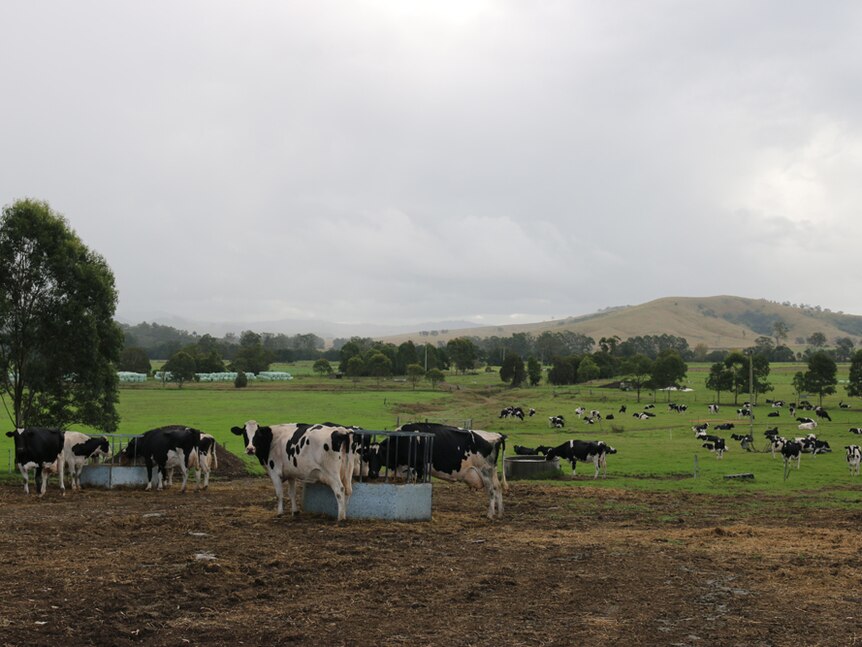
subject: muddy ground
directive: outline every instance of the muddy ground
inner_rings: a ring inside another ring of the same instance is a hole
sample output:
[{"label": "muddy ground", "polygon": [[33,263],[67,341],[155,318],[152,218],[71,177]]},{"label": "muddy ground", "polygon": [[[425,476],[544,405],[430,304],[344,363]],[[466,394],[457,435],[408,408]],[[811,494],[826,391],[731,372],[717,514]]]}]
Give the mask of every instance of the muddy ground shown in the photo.
[{"label": "muddy ground", "polygon": [[83,491],[61,498],[54,483],[43,500],[24,495],[20,485],[0,485],[0,592],[0,644],[7,645],[642,645],[862,645],[862,510],[822,510],[765,497],[728,498],[560,487],[531,483],[513,483],[502,522],[485,519],[485,498],[458,485],[434,483],[434,520],[426,523],[347,522],[341,525],[318,516],[275,517],[272,485],[262,478],[213,481],[208,492]]}]

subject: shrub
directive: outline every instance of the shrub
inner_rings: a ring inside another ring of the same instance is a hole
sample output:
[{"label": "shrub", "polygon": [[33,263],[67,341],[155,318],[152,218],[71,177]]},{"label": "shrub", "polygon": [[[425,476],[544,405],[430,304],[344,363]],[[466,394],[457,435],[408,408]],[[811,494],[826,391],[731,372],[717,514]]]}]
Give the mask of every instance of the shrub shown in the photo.
[{"label": "shrub", "polygon": [[247,387],[248,383],[248,379],[246,373],[240,370],[234,380],[234,384],[235,388],[243,388]]}]

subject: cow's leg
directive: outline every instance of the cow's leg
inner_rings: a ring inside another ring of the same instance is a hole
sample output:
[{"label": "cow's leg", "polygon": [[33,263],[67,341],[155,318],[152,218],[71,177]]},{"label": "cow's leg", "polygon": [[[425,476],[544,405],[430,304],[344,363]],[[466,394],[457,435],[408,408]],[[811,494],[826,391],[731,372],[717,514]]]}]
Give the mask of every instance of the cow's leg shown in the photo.
[{"label": "cow's leg", "polygon": [[25,494],[29,494],[29,470],[25,468],[22,464],[18,463],[18,468],[22,475],[24,484],[24,490]]},{"label": "cow's leg", "polygon": [[179,467],[182,473],[182,481],[181,494],[186,492],[188,477],[188,469],[182,462]]},{"label": "cow's leg", "polygon": [[268,470],[272,483],[273,483],[277,499],[277,514],[282,515],[284,511],[283,496],[283,483],[280,475],[273,468]]},{"label": "cow's leg", "polygon": [[594,480],[599,476],[600,470],[600,458],[597,454],[597,456],[595,456],[593,460],[594,466]]},{"label": "cow's leg", "polygon": [[799,469],[801,460],[801,451],[797,456],[797,469]]},{"label": "cow's leg", "polygon": [[571,463],[572,467],[572,473],[571,478],[574,479],[576,475],[576,467],[577,461],[573,459],[572,459]]},{"label": "cow's leg", "polygon": [[203,487],[202,489],[206,490],[208,486],[209,472],[206,467],[199,467],[195,469],[196,489],[200,490],[201,488],[200,482],[202,473],[203,475]]},{"label": "cow's leg", "polygon": [[496,511],[497,517],[502,517],[503,513],[503,491],[504,489],[498,477],[497,469],[495,464],[490,473],[489,483],[492,489],[496,504]]},{"label": "cow's leg", "polygon": [[65,485],[64,481],[65,467],[65,457],[62,449],[57,459],[60,484],[61,496],[65,496]]},{"label": "cow's leg", "polygon": [[336,499],[337,505],[337,521],[342,521],[346,519],[346,510],[347,498],[344,486],[341,479],[340,471],[333,476],[328,474],[322,473],[319,478],[320,482],[330,487]]},{"label": "cow's leg", "polygon": [[147,485],[145,489],[147,491],[151,491],[153,484],[153,462],[149,459],[145,459],[145,464],[147,472]]},{"label": "cow's leg", "polygon": [[298,506],[296,494],[296,479],[291,478],[287,480],[288,486],[288,496],[290,500],[291,504],[291,512],[292,516],[298,514]]},{"label": "cow's leg", "polygon": [[171,467],[168,471],[166,468],[166,477],[164,485],[165,489],[166,488],[172,487],[173,483],[174,467]]},{"label": "cow's leg", "polygon": [[38,497],[41,498],[45,493],[47,485],[47,474],[44,474],[42,464],[36,467],[35,475],[36,489]]}]

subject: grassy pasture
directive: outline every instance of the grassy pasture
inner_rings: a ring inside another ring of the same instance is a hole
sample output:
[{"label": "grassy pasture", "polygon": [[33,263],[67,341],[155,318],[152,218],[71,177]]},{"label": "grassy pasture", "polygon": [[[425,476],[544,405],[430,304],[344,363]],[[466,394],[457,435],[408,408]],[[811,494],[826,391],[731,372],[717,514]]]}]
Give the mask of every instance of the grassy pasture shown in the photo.
[{"label": "grassy pasture", "polygon": [[[638,405],[635,393],[602,388],[597,384],[558,388],[546,385],[535,388],[510,389],[500,382],[497,371],[447,377],[445,388],[434,391],[423,381],[414,389],[406,382],[320,378],[312,372],[310,361],[278,366],[273,370],[289,370],[296,378],[288,383],[252,383],[247,389],[236,389],[230,384],[189,384],[181,389],[149,382],[120,388],[121,433],[139,433],[164,424],[188,424],[212,434],[233,453],[240,453],[240,441],[229,429],[251,418],[264,423],[329,421],[375,429],[393,429],[398,422],[428,419],[507,433],[509,455],[513,445],[557,445],[569,439],[604,439],[620,451],[609,459],[608,478],[592,481],[592,465],[579,465],[577,480],[569,480],[570,469],[566,466],[565,479],[555,482],[561,487],[590,486],[652,490],[677,490],[732,495],[748,492],[789,493],[810,498],[812,505],[824,506],[862,503],[862,477],[851,479],[843,455],[843,446],[861,441],[847,431],[850,427],[862,427],[862,403],[845,397],[843,388],[823,400],[834,421],[821,424],[815,432],[831,444],[834,453],[813,457],[804,454],[800,471],[793,468],[785,481],[782,460],[765,453],[746,453],[728,432],[717,432],[728,440],[729,451],[718,461],[695,438],[690,426],[702,422],[734,422],[734,432],[745,433],[750,427],[748,420],[737,420],[732,394],[722,393],[720,414],[708,415],[706,405],[715,399],[703,386],[710,366],[706,364],[689,364],[688,382],[694,392],[657,393],[643,391]],[[766,417],[771,410],[764,398],[795,400],[790,383],[795,372],[805,368],[800,364],[773,365],[770,380],[776,388],[760,400],[753,426],[756,448],[765,449],[764,429],[777,425],[784,436],[801,435],[785,407],[777,418]],[[579,406],[614,414],[615,420],[589,426],[573,414]],[[537,408],[537,416],[523,420],[498,418],[499,410],[508,405]],[[645,404],[654,402],[656,417],[641,422],[631,416]],[[548,415],[564,414],[567,424],[562,431],[548,428]],[[724,475],[753,472],[755,481],[724,480]],[[689,405],[685,414],[668,411],[667,400]],[[3,436],[0,449],[5,457],[12,442]],[[848,367],[839,366],[839,380],[846,380]],[[851,403],[852,409],[839,409],[840,399]],[[247,461],[252,471],[260,471],[255,461]],[[623,403],[629,409],[624,415],[617,412]],[[698,478],[692,478],[697,456]]]}]

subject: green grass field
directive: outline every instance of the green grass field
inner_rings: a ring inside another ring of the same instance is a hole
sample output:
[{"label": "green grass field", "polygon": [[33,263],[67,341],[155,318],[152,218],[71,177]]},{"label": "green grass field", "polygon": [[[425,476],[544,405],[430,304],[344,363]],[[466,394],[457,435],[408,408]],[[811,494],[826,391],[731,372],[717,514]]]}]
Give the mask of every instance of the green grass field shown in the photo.
[{"label": "green grass field", "polygon": [[[862,477],[851,478],[844,459],[844,446],[862,441],[847,429],[862,426],[862,403],[847,398],[840,383],[836,394],[823,399],[834,421],[817,427],[818,438],[828,440],[834,452],[816,457],[803,454],[801,470],[792,469],[785,481],[783,461],[766,453],[747,453],[730,436],[730,432],[717,432],[728,440],[729,452],[719,461],[696,440],[690,426],[702,422],[733,421],[739,434],[749,430],[749,420],[737,420],[732,394],[722,393],[720,414],[708,415],[707,406],[716,395],[703,387],[709,365],[690,364],[688,378],[692,392],[642,392],[639,405],[635,393],[602,388],[597,384],[558,388],[547,385],[531,388],[511,389],[502,384],[496,371],[448,377],[445,388],[434,391],[422,381],[415,390],[405,381],[364,379],[359,382],[318,377],[311,369],[311,361],[273,367],[291,372],[296,379],[283,383],[253,383],[246,389],[236,389],[230,384],[188,384],[181,389],[149,382],[120,388],[120,433],[135,434],[166,424],[187,424],[211,433],[233,453],[241,453],[240,441],[229,429],[252,418],[268,425],[283,422],[332,422],[388,431],[400,423],[426,419],[505,433],[509,455],[513,445],[556,445],[572,438],[605,440],[620,451],[608,459],[608,478],[592,481],[592,465],[578,465],[578,479],[570,482],[568,464],[559,486],[590,486],[702,492],[731,495],[748,492],[788,493],[811,498],[812,505],[843,505],[862,502]],[[762,397],[753,426],[756,447],[766,448],[763,430],[776,425],[784,436],[801,435],[785,407],[778,418],[766,417],[772,409],[764,398],[795,400],[790,380],[803,365],[774,365],[769,379],[776,389]],[[579,406],[614,414],[616,419],[591,426],[578,419],[573,411]],[[498,418],[499,410],[508,405],[536,408],[537,416],[523,420]],[[643,422],[630,414],[654,401],[656,417]],[[547,416],[563,414],[568,424],[561,430],[549,429]],[[724,475],[753,472],[754,481],[725,480]],[[689,407],[683,415],[668,410],[667,399]],[[5,458],[12,444],[4,436],[0,448]],[[846,380],[847,365],[839,367],[839,380]],[[839,409],[840,399],[851,403],[851,409]],[[246,460],[252,471],[260,471],[255,461]],[[623,403],[629,408],[626,414],[617,413]],[[693,477],[697,461],[698,477]]]}]

